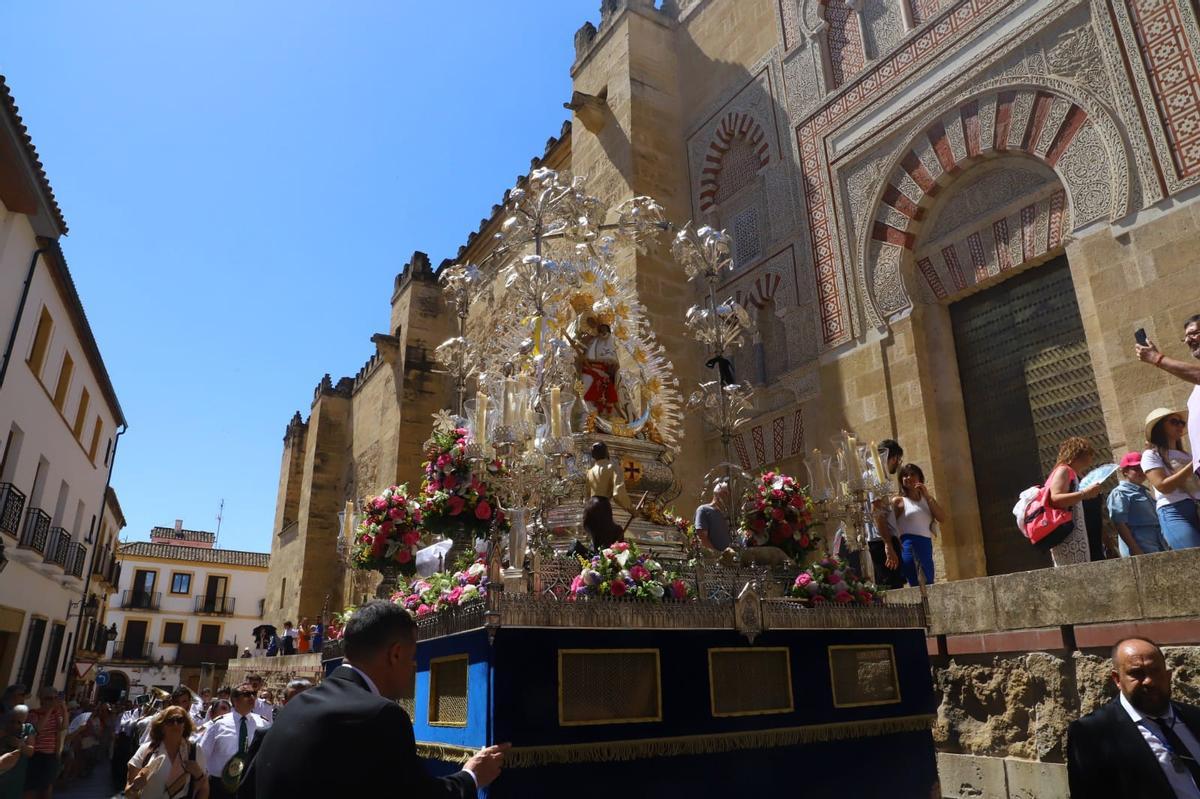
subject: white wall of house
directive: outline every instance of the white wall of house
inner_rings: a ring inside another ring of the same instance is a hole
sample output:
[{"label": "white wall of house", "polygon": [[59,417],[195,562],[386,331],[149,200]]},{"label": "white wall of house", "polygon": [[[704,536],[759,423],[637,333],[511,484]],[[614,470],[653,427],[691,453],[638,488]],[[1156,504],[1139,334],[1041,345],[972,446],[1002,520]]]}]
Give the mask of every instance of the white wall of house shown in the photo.
[{"label": "white wall of house", "polygon": [[[75,618],[67,619],[69,602],[80,600],[86,576],[92,567],[95,533],[102,511],[119,411],[107,401],[82,342],[91,333],[69,311],[69,302],[44,255],[38,260],[0,395],[0,484],[11,484],[26,497],[15,535],[1,531],[9,564],[0,577],[0,683],[16,681],[27,652],[38,651],[34,682],[46,680],[61,689],[66,681],[67,653],[74,643]],[[8,343],[31,256],[38,246],[29,217],[0,208],[0,349]],[[63,530],[86,549],[81,579],[73,578],[58,566],[45,563],[42,555],[20,546],[20,536],[32,508],[40,508],[51,517],[51,526]],[[31,364],[37,330],[44,313],[50,320],[50,334],[38,363]],[[47,672],[45,663],[55,623],[66,627],[54,667]],[[72,364],[57,405],[55,396],[67,357]],[[44,622],[40,641],[30,641],[29,631],[41,626],[37,620]]]},{"label": "white wall of house", "polygon": [[[121,571],[118,590],[110,599],[104,625],[117,624],[118,638],[108,646],[102,668],[122,671],[130,677],[131,693],[138,693],[138,687],[159,686],[179,681],[180,670],[174,665],[179,648],[176,642],[167,643],[168,625],[181,625],[180,643],[201,644],[205,626],[214,627],[215,643],[252,647],[251,630],[261,622],[260,607],[266,596],[267,569],[194,560],[120,556]],[[114,652],[116,646],[127,640],[130,621],[145,621],[146,640],[152,644],[151,661],[156,665],[161,657],[164,668],[141,668]],[[138,571],[154,572],[153,591],[157,609],[121,606],[140,603],[128,601],[134,595]],[[231,613],[206,612],[207,586],[210,577],[226,578],[225,602],[217,601],[211,609],[222,610],[232,604]],[[221,550],[195,549],[197,556],[202,557]],[[201,612],[197,612],[197,601],[201,603]]]}]

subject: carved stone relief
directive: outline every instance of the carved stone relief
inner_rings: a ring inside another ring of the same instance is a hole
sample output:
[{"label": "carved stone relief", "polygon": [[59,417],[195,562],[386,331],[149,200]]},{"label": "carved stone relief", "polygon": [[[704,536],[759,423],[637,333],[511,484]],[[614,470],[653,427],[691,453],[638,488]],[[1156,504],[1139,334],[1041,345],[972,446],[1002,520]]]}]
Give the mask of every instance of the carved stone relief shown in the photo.
[{"label": "carved stone relief", "polygon": [[1106,216],[1110,209],[1111,188],[1108,177],[1111,171],[1108,155],[1095,125],[1085,125],[1077,134],[1058,163],[1058,168],[1065,178],[1068,187],[1076,226],[1079,227]]},{"label": "carved stone relief", "polygon": [[823,68],[819,48],[814,43],[809,46],[798,49],[789,55],[783,62],[783,75],[788,112],[794,118],[802,117],[812,110],[823,97]]},{"label": "carved stone relief", "polygon": [[1020,161],[995,169],[979,169],[978,176],[968,173],[961,179],[965,182],[961,188],[955,187],[953,194],[938,214],[933,224],[922,238],[931,242],[935,242],[950,234],[970,225],[999,208],[1007,205],[1049,183],[1053,178],[1031,164],[1027,165]]},{"label": "carved stone relief", "polygon": [[906,32],[900,5],[903,0],[864,0],[859,11],[866,47],[866,51],[868,59],[876,59],[889,52],[903,39]]},{"label": "carved stone relief", "polygon": [[900,262],[903,251],[900,247],[874,242],[871,251],[871,258],[875,266],[873,274],[873,293],[880,313],[886,316],[896,313],[909,306],[910,300],[903,286],[900,275]]}]

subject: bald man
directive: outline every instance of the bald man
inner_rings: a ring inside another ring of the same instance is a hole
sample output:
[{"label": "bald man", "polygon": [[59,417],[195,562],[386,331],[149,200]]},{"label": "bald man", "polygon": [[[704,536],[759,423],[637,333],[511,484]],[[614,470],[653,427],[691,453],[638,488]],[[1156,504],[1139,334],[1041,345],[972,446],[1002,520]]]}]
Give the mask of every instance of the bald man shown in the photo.
[{"label": "bald man", "polygon": [[1071,724],[1068,731],[1068,774],[1072,799],[1200,799],[1200,709],[1171,701],[1171,675],[1160,647],[1146,638],[1128,638],[1113,646],[1111,678],[1120,692],[1115,700]]}]

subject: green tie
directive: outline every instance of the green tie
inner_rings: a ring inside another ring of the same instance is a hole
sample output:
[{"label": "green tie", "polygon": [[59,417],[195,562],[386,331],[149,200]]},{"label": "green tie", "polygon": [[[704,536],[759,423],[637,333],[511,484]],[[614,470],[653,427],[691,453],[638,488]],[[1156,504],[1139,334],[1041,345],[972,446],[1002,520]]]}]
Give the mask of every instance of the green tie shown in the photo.
[{"label": "green tie", "polygon": [[238,739],[238,754],[241,755],[245,754],[247,747],[247,742],[248,734],[246,717],[241,717]]}]

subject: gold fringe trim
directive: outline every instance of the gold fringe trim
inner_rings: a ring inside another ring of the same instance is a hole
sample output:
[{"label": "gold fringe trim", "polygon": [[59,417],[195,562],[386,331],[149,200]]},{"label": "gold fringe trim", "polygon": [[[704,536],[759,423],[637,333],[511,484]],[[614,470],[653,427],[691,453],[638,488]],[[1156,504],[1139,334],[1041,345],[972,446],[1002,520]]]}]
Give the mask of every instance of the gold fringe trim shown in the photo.
[{"label": "gold fringe trim", "polygon": [[[935,717],[929,714],[902,717],[751,731],[563,745],[515,747],[505,754],[505,768],[522,768],[564,763],[624,761],[683,755],[708,754],[842,740],[925,730],[930,728]],[[417,750],[420,757],[463,763],[473,754],[474,750],[432,743],[417,742]]]}]

